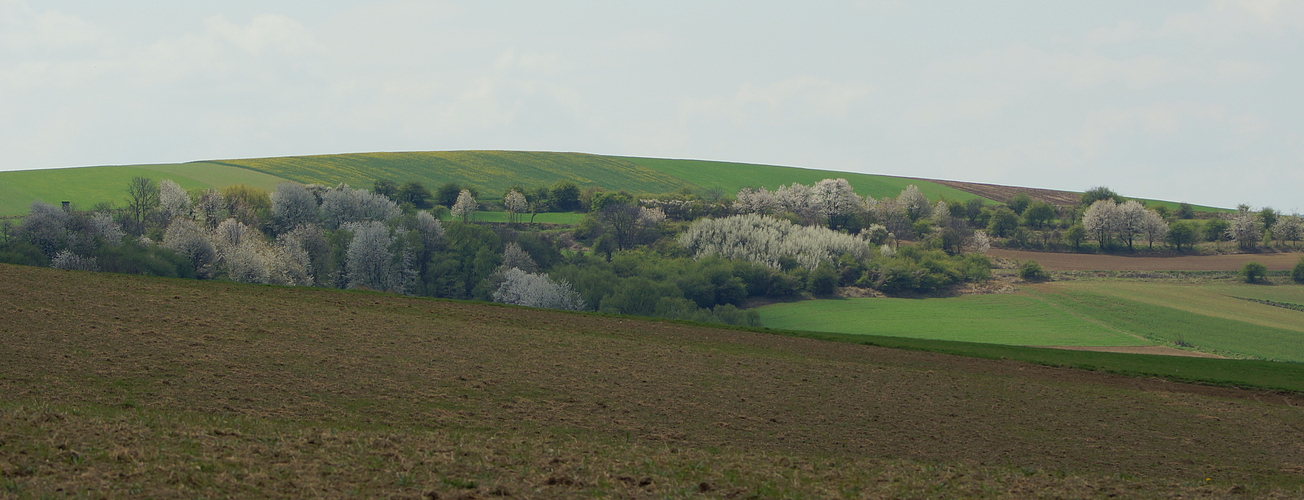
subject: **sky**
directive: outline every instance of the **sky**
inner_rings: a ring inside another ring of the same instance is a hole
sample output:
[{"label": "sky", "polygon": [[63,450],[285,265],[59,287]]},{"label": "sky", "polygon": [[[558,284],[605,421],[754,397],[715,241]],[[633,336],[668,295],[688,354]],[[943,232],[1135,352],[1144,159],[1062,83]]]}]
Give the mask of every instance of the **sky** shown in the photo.
[{"label": "sky", "polygon": [[852,1],[423,1],[365,2],[340,0],[185,2],[172,1],[0,0],[0,170],[375,151],[494,150],[570,151],[635,156],[721,160],[1082,191],[1101,184],[1125,195],[1227,207],[1242,203],[1296,213],[1304,207],[1304,1]]}]

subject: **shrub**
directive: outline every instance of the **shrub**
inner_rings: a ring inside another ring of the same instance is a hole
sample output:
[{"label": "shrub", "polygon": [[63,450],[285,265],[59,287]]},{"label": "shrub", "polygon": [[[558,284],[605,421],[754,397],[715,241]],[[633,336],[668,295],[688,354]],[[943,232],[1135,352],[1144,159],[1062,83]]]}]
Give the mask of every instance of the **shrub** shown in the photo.
[{"label": "shrub", "polygon": [[1266,276],[1267,270],[1266,266],[1260,263],[1254,262],[1248,262],[1241,268],[1241,273],[1247,283],[1256,283],[1264,280]]},{"label": "shrub", "polygon": [[1304,284],[1304,257],[1302,257],[1298,263],[1293,267],[1291,274],[1292,280],[1297,283]]},{"label": "shrub", "polygon": [[1048,274],[1036,261],[1030,261],[1022,262],[1019,268],[1019,276],[1026,281],[1033,282],[1044,281],[1050,278]]}]

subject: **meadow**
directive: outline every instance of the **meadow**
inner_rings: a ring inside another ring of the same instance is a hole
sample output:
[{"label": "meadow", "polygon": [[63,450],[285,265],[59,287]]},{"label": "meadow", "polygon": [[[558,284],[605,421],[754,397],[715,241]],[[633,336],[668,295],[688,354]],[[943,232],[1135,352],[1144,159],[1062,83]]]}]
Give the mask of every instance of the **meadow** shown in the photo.
[{"label": "meadow", "polygon": [[631,162],[676,177],[701,188],[717,188],[730,195],[745,187],[750,188],[764,187],[773,190],[782,185],[794,183],[812,184],[826,178],[845,178],[859,195],[877,198],[898,196],[908,185],[915,184],[924,195],[931,199],[968,200],[979,196],[922,179],[844,172],[805,169],[801,168],[715,161],[621,157]]},{"label": "meadow", "polygon": [[286,179],[238,167],[186,163],[182,164],[168,164],[66,168],[0,172],[0,215],[25,214],[34,200],[56,205],[68,200],[80,208],[88,209],[98,203],[112,203],[118,206],[125,205],[127,184],[134,177],[141,176],[156,179],[171,179],[186,189],[220,188],[232,184],[244,184],[270,190]]},{"label": "meadow", "polygon": [[1121,280],[1092,280],[1023,285],[1017,293],[920,299],[880,298],[806,301],[768,305],[758,309],[763,326],[776,328],[1030,346],[1130,346],[1153,345],[1177,346],[1223,356],[1299,362],[1304,361],[1304,312],[1237,298],[1241,297],[1304,305],[1304,287],[1292,285],[1269,286],[1221,283],[1185,284],[1140,282]]},{"label": "meadow", "polygon": [[[1295,393],[1215,387],[994,359],[950,355],[936,351],[1047,353],[1081,362],[1131,363],[1157,357],[900,339],[917,345],[894,349],[780,333],[358,292],[139,277],[0,265],[0,376],[0,495],[17,499],[55,496],[162,497],[263,496],[476,498],[488,497],[757,498],[1151,497],[1220,498],[1233,494],[1281,498],[1304,495],[1304,448],[1297,446],[1304,398]],[[1237,373],[1273,374],[1304,387],[1299,364],[1174,358],[1170,367],[1224,366]],[[858,340],[895,342],[889,337],[854,336]]]}]

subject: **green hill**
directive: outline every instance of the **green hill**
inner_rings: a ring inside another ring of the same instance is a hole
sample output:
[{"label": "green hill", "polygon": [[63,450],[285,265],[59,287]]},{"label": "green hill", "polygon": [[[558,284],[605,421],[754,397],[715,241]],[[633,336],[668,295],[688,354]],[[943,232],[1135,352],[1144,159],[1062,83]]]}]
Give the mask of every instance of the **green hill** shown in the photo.
[{"label": "green hill", "polygon": [[88,208],[98,203],[107,202],[122,206],[126,197],[126,185],[131,178],[141,176],[157,179],[171,179],[186,189],[215,188],[233,184],[245,184],[270,190],[285,179],[240,167],[197,163],[122,166],[104,166],[0,172],[0,215],[13,215],[26,213],[34,200],[57,205],[63,201],[69,201],[78,207]]}]

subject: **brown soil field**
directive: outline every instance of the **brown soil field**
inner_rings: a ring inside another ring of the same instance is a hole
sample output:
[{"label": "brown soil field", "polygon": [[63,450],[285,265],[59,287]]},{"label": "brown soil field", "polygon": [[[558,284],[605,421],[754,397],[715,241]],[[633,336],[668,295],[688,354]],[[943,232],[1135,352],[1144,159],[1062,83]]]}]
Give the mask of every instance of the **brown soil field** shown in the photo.
[{"label": "brown soil field", "polygon": [[990,249],[988,256],[1023,261],[1032,260],[1038,262],[1043,268],[1054,271],[1238,271],[1246,262],[1258,262],[1264,264],[1271,271],[1290,270],[1300,259],[1304,253],[1274,253],[1156,257],[1040,252],[1000,249]]},{"label": "brown soil field", "polygon": [[996,201],[1006,202],[1019,193],[1027,194],[1031,199],[1062,206],[1078,205],[1082,194],[1066,191],[976,183],[968,182],[926,179],[921,179],[950,187]]},{"label": "brown soil field", "polygon": [[1119,376],[1103,373],[635,319],[355,292],[147,278],[0,265],[0,498],[59,496],[124,497],[274,496],[433,498],[956,498],[1222,497],[1233,493],[1278,498],[1304,496],[1304,397]]}]

